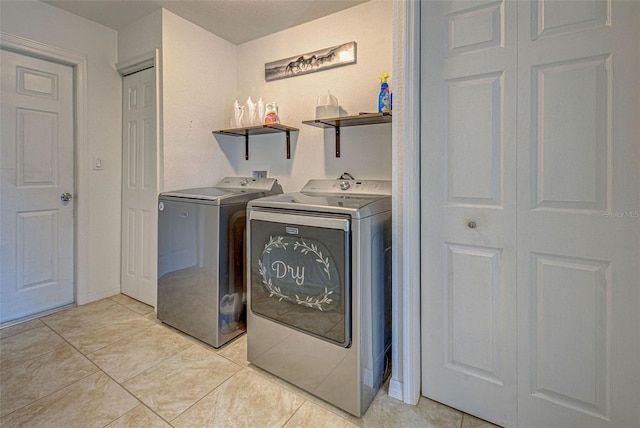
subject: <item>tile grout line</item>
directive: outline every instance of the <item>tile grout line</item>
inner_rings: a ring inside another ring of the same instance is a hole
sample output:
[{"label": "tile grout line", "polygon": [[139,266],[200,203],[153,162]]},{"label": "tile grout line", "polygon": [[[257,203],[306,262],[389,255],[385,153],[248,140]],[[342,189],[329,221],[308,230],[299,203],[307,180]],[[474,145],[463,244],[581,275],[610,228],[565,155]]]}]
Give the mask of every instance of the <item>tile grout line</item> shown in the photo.
[{"label": "tile grout line", "polygon": [[169,421],[167,421],[172,427],[175,426],[171,423],[183,415],[207,397],[217,389],[228,382],[235,376],[243,370],[242,366],[238,371],[230,376],[203,396],[190,405],[186,409]]},{"label": "tile grout line", "polygon": [[[138,406],[142,405],[162,420],[172,426],[172,422],[174,421],[217,389],[228,382],[244,369],[251,373],[247,368],[218,353],[217,350],[213,351],[197,343],[193,343],[178,352],[163,359],[150,367],[130,378],[124,379],[122,383],[115,379],[92,360],[88,355],[103,348],[92,350],[86,353],[79,349],[65,338],[60,332],[40,318],[36,318],[44,325],[35,328],[46,328],[57,336],[67,345],[77,352],[88,361],[97,370],[89,374],[56,390],[13,411],[3,417],[6,417],[38,401],[50,396],[74,385],[93,375],[100,373],[104,375],[125,391],[137,401],[137,406],[107,423],[106,426],[121,418]],[[164,418],[145,403],[124,385],[123,383],[155,367],[176,355],[177,355],[192,346],[198,346],[219,356],[239,367],[239,370],[230,376],[221,383],[209,391],[171,420],[168,420]],[[308,400],[292,391],[288,391],[303,399],[301,404],[283,426],[283,427],[304,404]],[[279,387],[282,387],[268,378],[255,373],[255,375]],[[29,361],[51,353],[55,352],[55,349],[52,350],[24,361]],[[108,299],[112,302],[134,312],[134,311],[118,302]],[[159,323],[168,331],[178,335],[179,334]],[[132,336],[130,335],[115,342],[116,343]],[[95,320],[103,319],[110,315],[106,315]],[[136,312],[136,315],[144,316]],[[150,328],[158,323],[154,323]]]},{"label": "tile grout line", "polygon": [[[23,363],[28,362],[48,354],[55,352],[55,349],[50,350],[52,351],[48,351],[38,355],[32,357],[28,357],[24,360],[9,366],[5,367],[4,370],[6,370],[13,367]],[[13,337],[18,336],[18,335],[30,332],[39,328],[43,328],[43,327],[47,328],[57,335],[59,336],[56,332],[51,329],[48,325],[45,324],[41,327],[39,327],[22,332],[15,335],[9,336],[6,338]]]},{"label": "tile grout line", "polygon": [[[139,405],[143,406],[168,424],[172,426],[171,422],[178,418],[192,407],[214,391],[216,389],[238,373],[242,368],[241,366],[230,360],[226,359],[234,364],[239,366],[240,370],[232,375],[223,382],[215,387],[171,420],[167,420],[144,402],[134,393],[123,384],[125,382],[134,378],[156,367],[171,358],[183,352],[191,346],[200,346],[200,348],[213,352],[215,355],[219,355],[216,351],[212,351],[203,346],[192,342],[190,345],[182,349],[176,353],[158,362],[152,366],[137,374],[129,378],[124,379],[122,383],[119,382],[99,367],[86,355],[78,350],[78,351],[108,377],[138,401]],[[156,325],[160,325],[168,331],[179,336],[182,335],[165,326],[161,321],[160,323],[154,322],[150,328]],[[144,318],[151,313],[143,315],[127,307],[121,303],[108,298],[113,302],[124,307],[129,310],[136,313]],[[113,343],[121,342],[124,338]],[[111,423],[123,416],[123,415],[113,421],[108,423]],[[126,338],[131,337],[134,333]],[[95,352],[95,350],[90,352]]]},{"label": "tile grout line", "polygon": [[[79,353],[93,365],[98,369],[98,372],[100,372],[106,376],[130,395],[138,402],[138,406],[136,406],[132,409],[126,412],[115,419],[106,424],[105,427],[124,416],[136,408],[141,405],[146,408],[161,419],[169,424],[171,424],[167,421],[161,416],[151,408],[143,402],[133,393],[121,383],[119,382],[108,373],[99,366],[92,360],[89,357],[89,356],[77,348],[69,342],[59,333],[45,323],[52,331],[59,336],[74,349]],[[136,333],[132,333],[132,334],[113,343],[121,342],[120,341],[130,337]],[[129,310],[132,310],[119,303],[114,301],[114,303],[124,307]],[[88,352],[91,353],[104,348],[104,347],[98,349]],[[149,327],[142,330],[143,332],[149,328],[153,327],[153,325]],[[125,379],[124,382],[130,379]],[[136,313],[143,317],[143,315]],[[95,372],[90,375],[96,374]],[[131,379],[135,377],[134,375]],[[84,379],[89,376],[86,376]],[[105,346],[111,346],[107,345]]]},{"label": "tile grout line", "polygon": [[[74,385],[97,373],[101,373],[106,376],[130,395],[138,402],[138,406],[143,405],[159,417],[164,421],[168,422],[145,404],[139,398],[120,383],[89,358],[89,356],[79,349],[65,338],[64,336],[53,327],[44,321],[42,318],[50,315],[46,315],[41,318],[37,318],[43,325],[46,328],[56,335],[66,344],[77,352],[88,361],[91,365],[95,367],[96,371],[85,376],[60,388],[21,407],[3,416],[4,418],[22,409],[56,393]],[[45,355],[51,354],[56,351],[54,348],[53,350],[26,360],[23,362],[28,362]],[[117,302],[110,299],[109,300],[131,311],[144,318],[144,316]],[[133,410],[132,408],[131,410],[106,424],[106,426]],[[35,329],[31,329],[18,334],[25,333]],[[110,315],[106,315],[105,316],[97,319],[98,320],[104,318]],[[102,348],[90,351],[89,353],[94,352]],[[39,329],[43,327],[35,327]],[[119,342],[119,340],[113,343]],[[125,337],[127,338],[132,335]]]},{"label": "tile grout line", "polygon": [[[124,379],[122,383],[119,382],[101,369],[100,369],[116,383],[134,397],[138,402],[167,423],[172,426],[171,422],[178,418],[192,407],[214,391],[216,389],[238,373],[242,368],[240,365],[218,354],[217,352],[207,348],[199,343],[191,342],[190,340],[190,345],[147,368],[143,371],[129,378]],[[202,397],[192,404],[171,420],[167,420],[144,402],[134,393],[124,385],[124,383],[154,368],[193,346],[197,346],[214,354],[214,355],[218,355],[241,368],[237,372],[228,377],[226,380],[209,391]],[[183,335],[166,326],[163,322],[158,323],[154,323],[150,328],[156,325],[159,325],[166,330],[181,337]],[[88,359],[88,356],[84,356]],[[119,302],[114,302],[119,304]]]},{"label": "tile grout line", "polygon": [[[62,387],[21,407],[12,411],[6,415],[2,417],[3,419],[14,413],[50,396],[63,390],[82,381],[87,378],[99,372],[106,373],[83,353],[70,343],[56,331],[47,324],[43,322],[44,326],[52,332],[63,340],[63,342],[69,346],[81,355],[88,361],[98,370],[85,376]],[[50,351],[24,361],[24,362],[28,362],[40,357],[51,354],[56,351],[55,349]],[[138,398],[134,396],[134,398]]]},{"label": "tile grout line", "polygon": [[291,415],[281,426],[281,428],[284,428],[293,418],[307,402],[308,400],[307,401],[304,397],[303,400],[299,407],[294,411]]},{"label": "tile grout line", "polygon": [[[132,336],[140,332],[145,331],[149,329],[155,325],[155,323],[148,327],[143,328],[138,332],[134,332],[128,335],[123,337],[116,341],[110,344],[105,345],[99,348],[93,349],[86,353],[77,348],[68,341],[67,341],[63,335],[63,332],[58,332],[54,327],[49,325],[45,321],[41,320],[45,326],[49,328],[53,331],[64,340],[72,346],[79,352],[89,360],[88,354],[98,351],[102,349],[115,343],[119,342]],[[99,318],[93,321],[98,321],[108,317],[110,315],[106,315],[103,317]],[[131,311],[136,314],[144,318],[146,318],[139,314],[134,311]],[[128,307],[124,309],[130,310]],[[73,331],[73,328],[68,329]]]},{"label": "tile grout line", "polygon": [[[171,358],[187,350],[192,346],[198,346],[195,343],[181,350],[175,354],[165,359],[137,374],[125,380],[121,383],[116,380],[112,378],[115,382],[130,394],[136,398],[141,404],[147,408],[153,413],[172,426],[170,422],[176,419],[194,405],[195,403],[190,406],[172,419],[168,420],[163,417],[152,408],[144,402],[134,393],[127,388],[123,383],[135,378],[140,375],[156,367]],[[236,372],[219,385],[218,385],[208,392],[202,397],[196,401],[196,403],[200,401],[207,396],[230,378],[238,372]]]},{"label": "tile grout line", "polygon": [[[238,344],[240,349],[235,349],[227,356],[220,353],[232,347],[223,347],[219,349],[215,349],[204,343],[194,340],[190,340],[188,345],[174,353],[163,358],[152,366],[146,368],[141,372],[119,382],[110,375],[91,359],[87,355],[104,348],[84,352],[76,347],[59,332],[40,318],[36,318],[41,322],[41,325],[35,328],[47,327],[49,332],[53,332],[57,336],[62,339],[62,343],[55,346],[59,348],[63,343],[68,346],[91,363],[91,365],[96,371],[74,381],[69,384],[12,411],[12,412],[4,416],[3,419],[10,415],[27,407],[60,391],[73,386],[93,375],[103,375],[125,391],[129,396],[134,398],[135,402],[134,407],[110,421],[104,426],[111,424],[129,414],[139,406],[143,406],[140,410],[144,409],[149,410],[148,417],[156,416],[169,425],[173,427],[177,419],[183,416],[208,397],[223,385],[229,386],[229,382],[237,375],[243,371],[250,376],[257,376],[275,387],[281,388],[296,396],[300,399],[301,403],[279,426],[283,428],[289,424],[295,416],[299,414],[303,417],[302,408],[306,402],[318,406],[345,421],[360,427],[360,424],[349,419],[333,410],[333,406],[325,401],[318,399],[323,403],[327,403],[329,407],[308,398],[303,394],[304,390],[299,390],[295,386],[279,378],[274,378],[266,375],[270,372],[264,372],[256,366],[258,370],[254,370],[250,367],[256,367],[251,364],[247,366],[235,361],[246,361],[241,359],[242,352],[236,352],[241,350],[244,345],[240,341],[242,336],[239,337],[240,340],[234,340],[230,345]],[[214,355],[222,357],[226,361],[238,367],[238,371],[230,375],[220,383],[204,394],[198,399],[170,420],[166,419],[139,398],[126,387],[123,384],[146,372],[152,370],[172,358],[189,349],[196,344],[200,349],[208,351]],[[113,308],[119,314],[124,313],[117,308],[121,307],[153,322],[149,327],[144,327],[141,331],[145,331],[159,323],[166,331],[178,336],[184,336],[184,334],[155,319],[148,318],[152,313],[147,314],[146,316],[126,306],[122,303],[108,299],[113,303],[118,305],[109,306],[106,308]],[[457,410],[462,415],[459,424],[459,428],[463,428],[469,423],[473,424],[473,419],[465,420],[471,417],[464,412]],[[49,355],[57,350],[54,346],[54,349],[32,358],[28,358],[24,361],[30,361],[44,355]],[[133,333],[112,343],[116,343],[127,340],[133,335],[138,333]],[[82,321],[82,317],[74,321],[78,323]],[[68,319],[72,325],[73,316]],[[31,329],[20,333],[20,334],[35,330]],[[120,411],[126,407],[122,407],[114,410]],[[95,320],[102,320],[103,316]],[[44,361],[49,361],[46,357]],[[291,389],[287,386],[291,385]]]}]

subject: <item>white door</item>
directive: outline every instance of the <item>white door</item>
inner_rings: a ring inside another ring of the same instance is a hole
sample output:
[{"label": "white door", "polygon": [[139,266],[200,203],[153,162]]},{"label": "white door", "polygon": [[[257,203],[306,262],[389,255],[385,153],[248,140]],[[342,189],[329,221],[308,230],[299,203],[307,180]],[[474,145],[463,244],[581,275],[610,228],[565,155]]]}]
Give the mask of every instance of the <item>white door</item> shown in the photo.
[{"label": "white door", "polygon": [[70,67],[3,50],[0,50],[2,79],[1,85],[0,204],[0,322],[5,322],[74,302],[74,200],[62,201],[74,195],[73,168],[74,148],[73,113],[73,73]]},{"label": "white door", "polygon": [[123,80],[123,176],[122,199],[122,250],[121,273],[121,292],[152,306],[156,306],[157,288],[157,174],[156,88],[155,69],[154,67],[125,76]]},{"label": "white door", "polygon": [[476,2],[422,1],[422,117],[421,121],[422,227],[422,347],[423,368],[422,392],[425,396],[502,425],[514,425],[516,418],[516,132],[516,2]]},{"label": "white door", "polygon": [[640,427],[640,1],[585,1],[535,3],[519,9],[518,174],[518,416],[519,426],[592,427]]},{"label": "white door", "polygon": [[[422,128],[423,296],[423,394],[502,425],[528,427],[640,427],[640,291],[640,174],[639,35],[640,2],[604,1],[479,2],[423,2],[423,106]],[[484,244],[501,238],[498,226],[474,197],[495,163],[502,165],[499,183],[503,203],[494,209],[504,212],[508,222],[502,224],[504,246]],[[500,89],[482,103],[476,92],[456,93],[457,85],[494,76]],[[487,143],[481,152],[473,140],[489,140],[487,128],[496,110],[503,121],[492,133],[503,149],[490,157]],[[477,362],[496,361],[509,372],[493,384]],[[459,175],[466,178],[457,188],[471,195],[456,201],[455,185]],[[462,223],[475,219],[476,227],[464,235]],[[506,67],[499,63],[493,51],[503,52],[508,58]],[[517,201],[509,197],[517,181]],[[517,394],[513,373],[517,354]],[[509,352],[496,352],[496,340]],[[490,328],[498,323],[507,324],[502,331]],[[503,388],[506,402],[495,391]],[[509,74],[517,64],[515,81]],[[456,357],[457,346],[466,360]],[[502,68],[504,72],[491,72],[491,67]]]}]

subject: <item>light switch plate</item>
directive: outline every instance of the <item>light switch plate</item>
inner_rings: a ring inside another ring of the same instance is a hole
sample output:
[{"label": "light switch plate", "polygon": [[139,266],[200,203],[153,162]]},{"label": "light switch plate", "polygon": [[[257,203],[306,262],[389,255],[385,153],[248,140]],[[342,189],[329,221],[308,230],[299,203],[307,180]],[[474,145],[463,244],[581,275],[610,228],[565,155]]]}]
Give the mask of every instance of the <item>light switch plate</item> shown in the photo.
[{"label": "light switch plate", "polygon": [[103,158],[101,157],[94,157],[93,168],[95,170],[103,170],[104,166]]}]

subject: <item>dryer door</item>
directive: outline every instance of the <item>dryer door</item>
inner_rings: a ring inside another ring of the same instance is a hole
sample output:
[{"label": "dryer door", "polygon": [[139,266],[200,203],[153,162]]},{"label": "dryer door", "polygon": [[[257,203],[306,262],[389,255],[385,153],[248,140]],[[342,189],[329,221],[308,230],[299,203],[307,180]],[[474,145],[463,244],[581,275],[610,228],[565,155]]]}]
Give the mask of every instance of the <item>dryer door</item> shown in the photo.
[{"label": "dryer door", "polygon": [[351,247],[350,216],[325,217],[321,215],[289,214],[285,211],[252,211],[250,215],[251,243],[251,275],[250,279],[251,309],[252,313],[344,347],[351,346],[351,274],[350,261]]}]

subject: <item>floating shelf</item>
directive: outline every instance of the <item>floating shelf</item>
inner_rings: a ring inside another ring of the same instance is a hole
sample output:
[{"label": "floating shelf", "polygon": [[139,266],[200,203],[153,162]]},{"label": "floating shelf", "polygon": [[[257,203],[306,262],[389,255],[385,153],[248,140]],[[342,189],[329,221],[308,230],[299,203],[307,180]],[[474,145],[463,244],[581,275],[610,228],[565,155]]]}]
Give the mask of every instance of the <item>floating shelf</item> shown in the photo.
[{"label": "floating shelf", "polygon": [[318,119],[305,121],[301,122],[304,124],[322,128],[335,128],[336,157],[340,157],[340,127],[371,125],[392,122],[392,115],[389,113],[362,113],[362,114],[351,116],[343,116],[339,117]]},{"label": "floating shelf", "polygon": [[290,132],[295,131],[299,131],[299,129],[281,124],[271,124],[267,125],[260,125],[241,128],[233,128],[217,130],[212,132],[215,135],[228,135],[245,138],[245,159],[249,160],[249,151],[248,144],[250,136],[279,133],[285,133],[286,137],[286,158],[290,160]]}]

